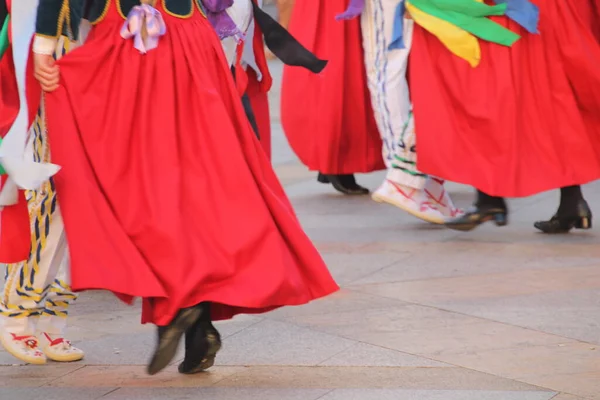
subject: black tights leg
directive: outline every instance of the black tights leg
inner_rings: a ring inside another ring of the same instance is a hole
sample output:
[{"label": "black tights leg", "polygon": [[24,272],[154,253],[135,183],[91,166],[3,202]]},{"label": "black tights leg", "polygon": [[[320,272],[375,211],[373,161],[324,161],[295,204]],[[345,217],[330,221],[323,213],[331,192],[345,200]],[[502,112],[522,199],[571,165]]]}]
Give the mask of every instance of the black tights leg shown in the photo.
[{"label": "black tights leg", "polygon": [[581,186],[568,186],[560,189],[561,193],[560,200],[560,204],[557,213],[559,215],[566,215],[573,214],[573,211],[577,209],[578,204],[579,204],[584,200],[581,188]]},{"label": "black tights leg", "polygon": [[483,191],[477,190],[477,200],[475,204],[477,208],[496,208],[507,209],[505,200],[501,197],[492,196],[485,193]]}]

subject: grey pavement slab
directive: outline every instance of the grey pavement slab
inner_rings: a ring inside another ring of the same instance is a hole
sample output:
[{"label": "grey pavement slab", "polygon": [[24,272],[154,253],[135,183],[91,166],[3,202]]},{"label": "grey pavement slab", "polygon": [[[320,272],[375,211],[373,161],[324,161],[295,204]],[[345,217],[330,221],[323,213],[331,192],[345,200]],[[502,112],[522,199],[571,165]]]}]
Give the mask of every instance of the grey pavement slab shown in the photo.
[{"label": "grey pavement slab", "polygon": [[434,367],[328,367],[323,366],[313,367],[283,366],[254,366],[240,370],[236,373],[229,375],[215,384],[219,387],[303,388],[323,388],[338,389],[343,388],[366,389],[382,388],[393,389],[447,390],[495,390],[518,391],[536,391],[541,389],[533,385],[464,368]]},{"label": "grey pavement slab", "polygon": [[[109,335],[99,339],[84,340],[76,344],[86,351],[85,360],[79,363],[86,365],[108,365],[131,364],[144,364],[148,362],[151,356],[156,340],[154,332],[138,332],[140,333],[118,334]],[[183,354],[181,347],[178,354]]]},{"label": "grey pavement slab", "polygon": [[569,338],[600,345],[600,289],[581,289],[573,290],[556,291],[517,296],[510,296],[488,299],[482,299],[476,302],[467,300],[457,301],[445,301],[440,307],[457,312],[546,332]]},{"label": "grey pavement slab", "polygon": [[96,400],[102,398],[116,389],[114,388],[52,388],[44,387],[42,388],[0,388],[0,400],[64,400],[68,399],[75,400]]},{"label": "grey pavement slab", "polygon": [[322,397],[320,400],[551,400],[556,394],[552,392],[524,392],[502,391],[449,391],[433,390],[429,391],[417,390],[401,390],[379,389],[372,390],[364,389],[360,390],[346,389],[337,389]]},{"label": "grey pavement slab", "polygon": [[320,364],[322,366],[344,366],[367,367],[452,367],[451,365],[401,352],[372,345],[365,343],[358,343],[347,349],[346,349],[330,358]]},{"label": "grey pavement slab", "polygon": [[[308,317],[322,315],[337,315],[349,312],[354,313],[357,318],[351,322],[356,325],[366,322],[359,317],[362,311],[374,309],[387,309],[401,307],[407,303],[397,300],[346,289],[341,289],[339,292],[327,297],[300,307],[289,307],[279,309],[269,314],[268,319],[286,320],[292,322],[302,321],[302,317]],[[334,321],[338,318],[333,318]]]},{"label": "grey pavement slab", "polygon": [[214,400],[316,400],[321,398],[331,390],[321,389],[279,389],[245,388],[196,388],[192,389],[172,388],[161,389],[151,388],[121,388],[104,397],[103,400],[189,400],[207,399]]},{"label": "grey pavement slab", "polygon": [[360,253],[351,254],[345,253],[332,253],[324,254],[324,259],[336,282],[341,285],[346,285],[361,279],[370,277],[380,271],[397,263],[401,263],[410,256],[410,251],[404,253],[394,252],[380,252],[375,258],[372,254],[366,253],[362,254]]},{"label": "grey pavement slab", "polygon": [[227,365],[317,365],[355,344],[356,342],[283,322],[266,320],[244,330],[241,334],[235,335],[225,340],[223,350],[219,356],[219,364]]}]

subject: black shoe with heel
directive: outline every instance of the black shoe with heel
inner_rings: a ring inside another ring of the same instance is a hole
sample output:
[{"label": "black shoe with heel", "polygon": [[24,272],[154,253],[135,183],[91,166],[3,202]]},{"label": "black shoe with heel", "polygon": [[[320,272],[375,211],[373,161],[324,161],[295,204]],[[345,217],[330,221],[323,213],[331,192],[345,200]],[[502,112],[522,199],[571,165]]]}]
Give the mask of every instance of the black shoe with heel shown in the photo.
[{"label": "black shoe with heel", "polygon": [[581,199],[571,211],[558,211],[550,220],[544,221],[538,221],[534,223],[534,227],[546,234],[554,234],[567,233],[574,229],[579,229],[586,230],[592,228],[592,213],[586,201]]},{"label": "black shoe with heel", "polygon": [[200,305],[180,310],[172,321],[166,326],[162,326],[158,327],[158,340],[156,348],[152,358],[147,368],[148,374],[153,375],[159,372],[166,367],[174,358],[180,341],[185,332],[191,327],[200,319],[202,312],[202,307]]},{"label": "black shoe with heel", "polygon": [[331,184],[337,191],[347,195],[365,195],[370,193],[368,189],[357,184],[354,175],[350,174],[344,175],[328,175],[319,173],[317,178],[318,182],[326,184]]},{"label": "black shoe with heel", "polygon": [[446,221],[445,226],[451,229],[461,231],[470,231],[474,229],[485,222],[492,221],[498,226],[505,226],[508,222],[508,210],[505,202],[503,198],[488,195],[478,190],[477,192],[478,196],[476,204],[463,215],[459,217]]},{"label": "black shoe with heel", "polygon": [[485,222],[492,221],[498,226],[504,226],[508,224],[507,211],[505,208],[486,208],[484,207],[480,208],[474,207],[466,212],[463,216],[446,221],[445,226],[451,229],[461,231],[470,231]]},{"label": "black shoe with heel", "polygon": [[219,333],[212,323],[210,317],[210,303],[203,303],[204,312],[201,318],[185,332],[185,357],[178,367],[178,371],[183,374],[196,374],[211,368],[214,364],[216,355],[222,346],[221,337]]}]

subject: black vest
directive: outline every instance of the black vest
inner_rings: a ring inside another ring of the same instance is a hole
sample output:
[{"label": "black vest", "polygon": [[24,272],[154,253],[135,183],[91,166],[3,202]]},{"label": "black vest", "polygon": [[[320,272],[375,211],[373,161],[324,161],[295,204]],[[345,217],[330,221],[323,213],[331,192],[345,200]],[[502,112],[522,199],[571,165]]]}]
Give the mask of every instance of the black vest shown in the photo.
[{"label": "black vest", "polygon": [[[120,9],[123,15],[127,16],[131,9],[135,6],[140,4],[140,0],[40,0],[38,8],[38,12],[36,24],[36,33],[49,37],[57,37],[62,34],[70,36],[76,40],[78,36],[78,31],[81,20],[85,12],[85,18],[93,23],[101,18],[105,9],[110,1],[114,1]],[[170,14],[184,18],[192,13],[199,5],[198,0],[156,0],[163,3],[166,9]]]},{"label": "black vest", "polygon": [[40,0],[39,3],[36,24],[36,33],[49,37],[57,37],[62,34],[70,36],[76,40],[79,26],[83,12],[84,0]]},{"label": "black vest", "polygon": [[[162,2],[166,10],[171,14],[177,16],[184,17],[188,16],[193,12],[195,7],[200,7],[196,0],[157,0],[157,2]],[[88,19],[92,23],[98,21],[101,17],[107,5],[111,0],[86,0],[90,1]],[[140,4],[140,0],[114,0],[124,16],[127,16],[131,9],[135,6]]]}]

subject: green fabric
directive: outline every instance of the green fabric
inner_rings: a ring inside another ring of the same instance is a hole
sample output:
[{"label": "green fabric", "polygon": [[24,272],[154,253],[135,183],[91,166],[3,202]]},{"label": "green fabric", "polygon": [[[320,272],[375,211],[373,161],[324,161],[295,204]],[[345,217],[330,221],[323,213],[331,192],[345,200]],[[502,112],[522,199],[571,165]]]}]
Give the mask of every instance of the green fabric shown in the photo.
[{"label": "green fabric", "polygon": [[450,23],[484,40],[506,46],[510,46],[516,42],[520,37],[519,35],[486,18],[490,16],[494,16],[504,15],[507,5],[506,3],[493,6],[489,6],[474,0],[410,0],[410,3],[415,7],[426,13]]},{"label": "green fabric", "polygon": [[[6,174],[6,173],[3,167],[2,168],[2,164],[0,164],[0,175],[2,175]],[[2,138],[0,138],[0,145],[2,142]]]},{"label": "green fabric", "polygon": [[4,22],[0,31],[0,58],[1,60],[9,45],[8,40],[8,28],[9,24],[10,16],[7,16]]},{"label": "green fabric", "polygon": [[[425,3],[442,11],[449,11],[456,12],[475,17],[485,17],[495,15],[497,16],[506,14],[507,4],[503,3],[491,6],[475,0],[423,0],[420,2]],[[410,2],[414,5],[414,2]]]}]

